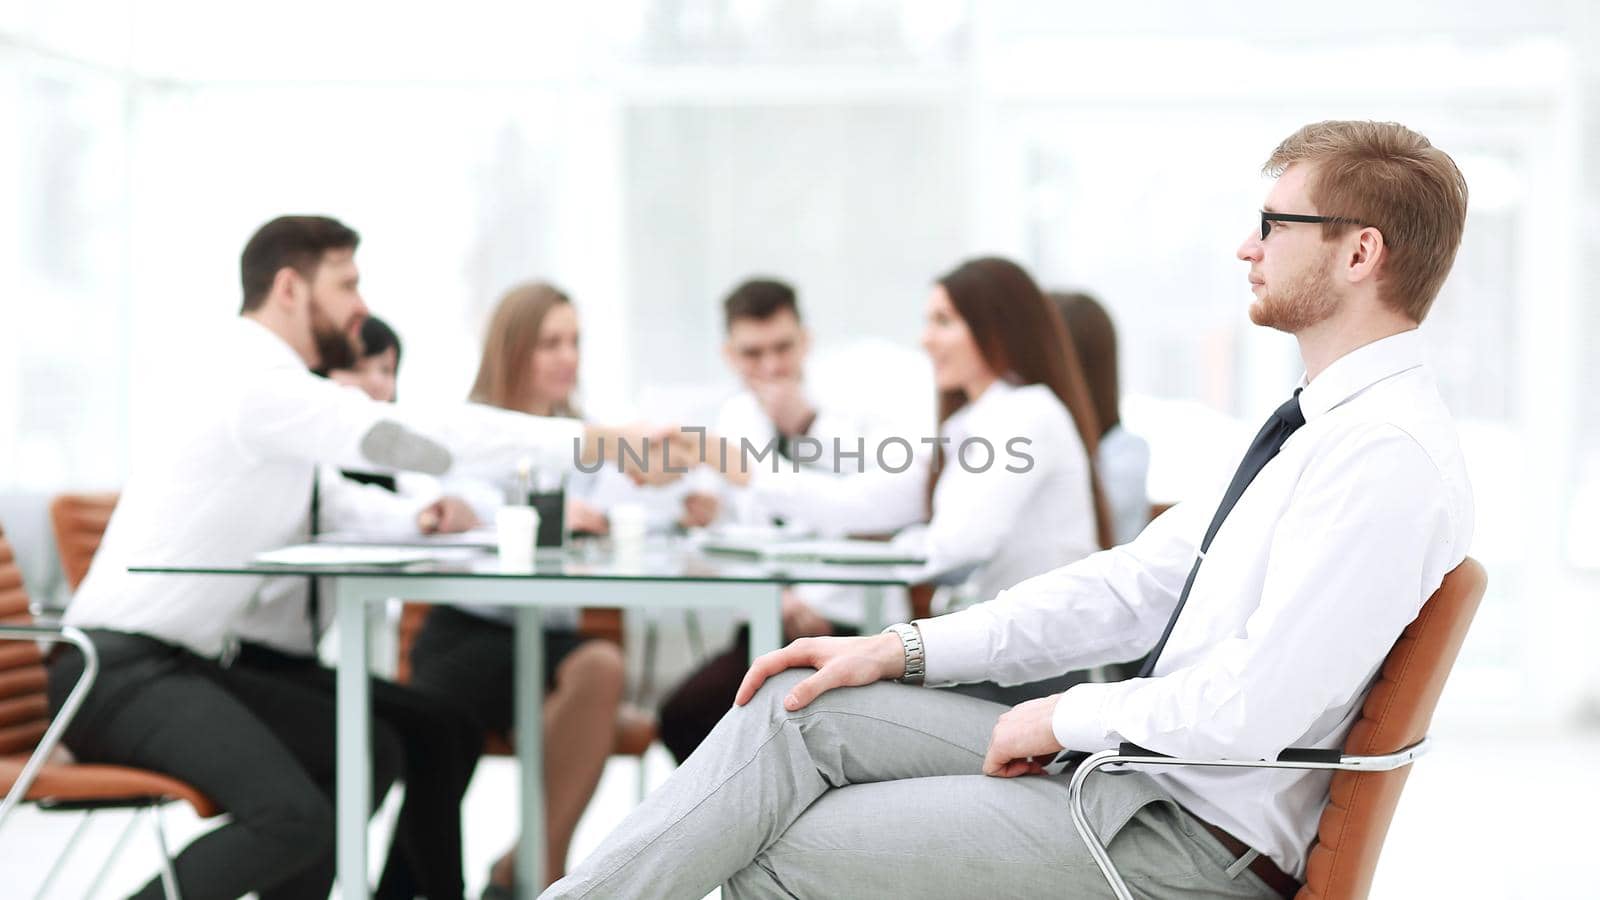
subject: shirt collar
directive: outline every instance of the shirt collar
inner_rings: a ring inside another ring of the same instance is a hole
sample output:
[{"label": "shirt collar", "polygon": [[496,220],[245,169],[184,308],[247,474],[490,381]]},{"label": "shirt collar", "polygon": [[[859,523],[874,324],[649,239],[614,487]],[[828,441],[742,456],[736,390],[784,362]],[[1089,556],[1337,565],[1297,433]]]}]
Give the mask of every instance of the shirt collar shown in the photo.
[{"label": "shirt collar", "polygon": [[941,436],[950,438],[952,444],[958,445],[970,436],[968,422],[976,410],[995,403],[1000,398],[1019,390],[1019,386],[1011,383],[1005,378],[998,378],[974,400],[969,401],[951,414],[940,427]]},{"label": "shirt collar", "polygon": [[1309,383],[1303,375],[1301,381],[1300,406],[1305,419],[1309,422],[1334,409],[1378,382],[1400,373],[1422,366],[1424,362],[1420,337],[1416,329],[1411,329],[1378,340],[1355,349],[1336,360]]},{"label": "shirt collar", "polygon": [[290,363],[301,369],[307,368],[303,359],[281,336],[254,319],[247,316],[239,316],[238,321],[238,333],[246,345],[257,350],[264,361],[279,364]]},{"label": "shirt collar", "polygon": [[1019,387],[1002,378],[998,378],[975,399],[971,400],[957,409],[950,417],[950,421],[963,420],[970,416],[973,410],[987,405],[991,405],[999,398],[1016,391]]}]

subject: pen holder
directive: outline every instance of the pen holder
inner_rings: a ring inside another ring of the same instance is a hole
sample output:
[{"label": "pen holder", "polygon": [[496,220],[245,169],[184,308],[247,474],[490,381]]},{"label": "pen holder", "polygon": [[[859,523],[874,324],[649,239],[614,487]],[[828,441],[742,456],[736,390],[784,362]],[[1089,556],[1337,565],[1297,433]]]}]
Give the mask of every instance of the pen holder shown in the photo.
[{"label": "pen holder", "polygon": [[536,510],[538,515],[537,547],[562,547],[565,543],[566,534],[565,511],[565,493],[563,488],[551,491],[528,492],[528,505]]}]

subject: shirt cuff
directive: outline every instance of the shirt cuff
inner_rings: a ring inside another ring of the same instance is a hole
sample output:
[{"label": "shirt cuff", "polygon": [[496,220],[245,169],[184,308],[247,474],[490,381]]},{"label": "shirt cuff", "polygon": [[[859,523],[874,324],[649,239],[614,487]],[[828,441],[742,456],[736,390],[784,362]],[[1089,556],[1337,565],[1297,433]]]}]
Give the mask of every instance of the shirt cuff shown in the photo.
[{"label": "shirt cuff", "polygon": [[1095,751],[1110,748],[1119,742],[1104,723],[1103,709],[1114,685],[1108,684],[1085,683],[1072,687],[1058,698],[1052,717],[1052,730],[1057,741],[1067,750]]},{"label": "shirt cuff", "polygon": [[930,685],[945,685],[983,681],[989,669],[988,624],[974,621],[969,609],[949,614],[915,621],[922,638],[925,663],[924,683]]}]

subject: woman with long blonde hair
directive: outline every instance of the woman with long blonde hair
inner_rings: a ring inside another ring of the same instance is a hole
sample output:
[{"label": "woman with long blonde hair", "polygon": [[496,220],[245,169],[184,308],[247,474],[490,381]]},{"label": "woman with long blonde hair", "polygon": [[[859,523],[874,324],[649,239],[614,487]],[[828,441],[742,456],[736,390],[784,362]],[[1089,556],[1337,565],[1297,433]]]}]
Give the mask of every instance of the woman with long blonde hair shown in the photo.
[{"label": "woman with long blonde hair", "polygon": [[[624,688],[624,659],[618,646],[605,640],[585,639],[577,630],[576,610],[550,610],[546,612],[545,651],[544,751],[548,841],[546,877],[552,881],[562,876],[573,831],[596,786],[615,741],[617,716]],[[502,297],[490,320],[470,401],[543,416],[577,416],[573,401],[579,362],[579,330],[576,310],[566,294],[546,282],[531,282],[515,286]],[[462,606],[437,606],[425,621],[411,655],[413,685],[450,701],[486,734],[509,734],[515,717],[513,628],[510,608]],[[515,853],[508,851],[494,864],[484,898],[513,897]],[[575,498],[567,505],[568,527],[578,531],[604,531],[604,514]],[[478,516],[487,519],[501,499],[499,487],[490,486]]]}]

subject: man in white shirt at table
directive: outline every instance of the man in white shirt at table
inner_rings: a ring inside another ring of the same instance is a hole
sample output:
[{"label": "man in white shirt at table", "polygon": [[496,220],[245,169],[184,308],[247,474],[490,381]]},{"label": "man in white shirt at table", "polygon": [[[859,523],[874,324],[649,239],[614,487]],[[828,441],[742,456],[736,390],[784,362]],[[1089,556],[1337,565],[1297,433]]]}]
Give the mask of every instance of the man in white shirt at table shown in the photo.
[{"label": "man in white shirt at table", "polygon": [[[874,435],[885,428],[861,410],[817,401],[807,386],[805,374],[811,336],[804,324],[796,292],[790,284],[773,278],[749,278],[737,285],[722,301],[725,326],[724,359],[740,380],[741,389],[723,403],[710,434],[728,441],[730,458],[749,444],[752,465],[808,467],[837,474],[862,471],[874,465]],[[732,700],[748,664],[750,635],[748,625],[740,624],[730,644],[701,663],[666,696],[658,711],[660,739],[679,762],[687,758],[712,730]],[[781,596],[784,639],[812,636],[858,634],[865,614],[865,591],[857,586],[812,584],[787,587]],[[751,491],[720,485],[717,493],[693,492],[685,498],[684,524],[699,526],[720,522],[756,527],[783,525],[842,538],[846,533],[816,521],[782,521]],[[885,590],[885,615],[895,622],[910,612],[904,589]]]},{"label": "man in white shirt at table", "polygon": [[[1171,756],[1263,759],[1291,746],[1338,748],[1360,710],[1362,696],[1396,638],[1467,550],[1473,525],[1472,502],[1456,435],[1415,333],[1451,267],[1466,217],[1466,185],[1454,163],[1421,136],[1394,124],[1325,121],[1286,138],[1265,166],[1276,177],[1260,221],[1236,254],[1249,265],[1253,322],[1295,335],[1306,370],[1301,388],[1270,417],[1226,493],[1180,504],[1127,544],[1024,582],[986,603],[869,637],[805,639],[756,661],[732,709],[696,754],[589,858],[546,896],[697,898],[721,882],[724,897],[1066,897],[1107,895],[1109,888],[1070,821],[1067,774],[1045,766],[1062,751],[1099,751],[1128,741]],[[1295,770],[1171,769],[1093,778],[1086,784],[1089,819],[1138,897],[1289,897],[1298,886],[1327,792],[1328,774]],[[1077,687],[1010,708],[954,694],[887,682],[923,671],[927,683],[1024,682],[1152,652],[1150,677]]]},{"label": "man in white shirt at table", "polygon": [[[129,565],[246,565],[255,554],[306,539],[314,471],[319,463],[364,470],[511,472],[527,454],[563,459],[616,454],[624,436],[637,448],[644,435],[461,403],[432,409],[376,402],[360,390],[317,377],[310,370],[348,368],[358,355],[356,336],[367,314],[354,257],[359,236],[337,220],[293,215],[268,222],[249,240],[241,257],[242,306],[239,319],[184,364],[185,378],[160,397],[171,422],[141,422],[129,477],[94,562],[64,619],[89,633],[102,663],[92,691],[65,733],[65,742],[81,761],[127,765],[171,775],[195,787],[229,813],[231,821],[197,838],[173,861],[180,892],[187,897],[235,897],[254,891],[264,900],[327,896],[332,875],[334,726],[331,699],[324,693],[236,658],[244,621],[270,591],[267,577],[130,574]],[[57,712],[84,667],[77,652],[64,652],[51,659],[50,698]],[[153,878],[136,897],[162,896],[161,879]],[[374,772],[397,768],[379,759]]]}]

